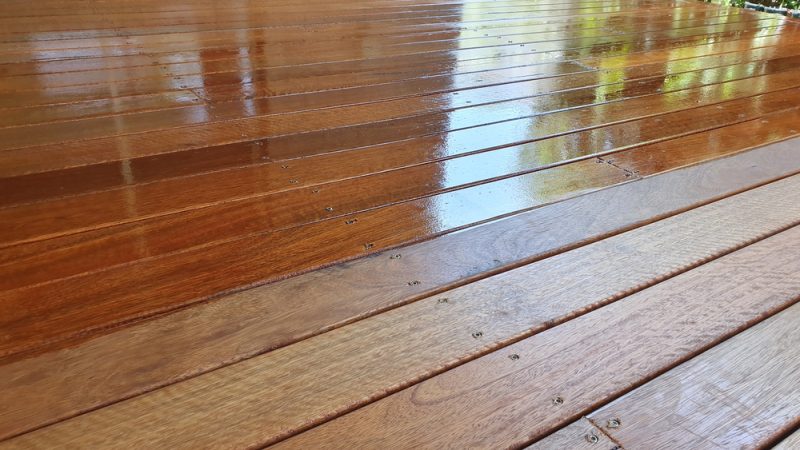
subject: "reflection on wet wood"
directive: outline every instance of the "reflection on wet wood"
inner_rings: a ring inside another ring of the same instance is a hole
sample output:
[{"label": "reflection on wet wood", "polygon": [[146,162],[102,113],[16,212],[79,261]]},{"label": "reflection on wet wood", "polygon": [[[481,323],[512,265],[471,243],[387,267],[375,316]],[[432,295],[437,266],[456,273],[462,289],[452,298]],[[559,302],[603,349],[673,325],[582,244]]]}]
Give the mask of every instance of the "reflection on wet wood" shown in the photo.
[{"label": "reflection on wet wood", "polygon": [[[795,173],[800,167],[792,139],[800,133],[800,29],[796,20],[686,0],[309,0],[301,4],[290,0],[154,1],[7,0],[0,5],[0,376],[2,404],[14,405],[12,412],[0,411],[0,435],[7,437],[154,389],[153,398],[163,398],[162,387],[194,375],[199,390],[215,375],[291,353],[287,366],[314,355],[301,349],[316,344],[326,354],[334,337],[355,329],[352,345],[395,328],[373,325],[397,316],[422,324],[428,315],[417,315],[443,290],[469,291],[498,282],[499,273],[532,263],[555,264],[557,254],[646,224],[667,227],[665,217],[684,212]],[[259,432],[219,433],[218,439],[257,445],[279,439],[506,345],[531,330],[598,306],[590,302],[553,316],[516,316],[518,327],[485,341],[453,342],[449,332],[422,352],[402,352],[373,366],[393,375],[374,381],[344,378],[331,398],[317,384],[295,386],[327,401],[288,395],[292,390],[259,392],[287,409],[271,426],[252,420],[238,404],[226,419],[249,423]],[[550,435],[588,411],[576,410],[545,426],[524,424],[493,443],[530,444],[523,437]],[[621,296],[675,274],[665,268],[629,285],[607,285]],[[444,321],[441,329],[492,316],[488,304]],[[387,336],[372,351],[398,352],[407,336]],[[687,252],[682,271],[706,262],[703,255]],[[344,417],[307,433],[310,439],[338,428]],[[205,428],[202,420],[186,411],[185,430]],[[726,242],[704,256],[714,257],[745,244]],[[68,421],[30,436],[59,436]],[[551,436],[554,443],[579,426],[579,422]],[[617,263],[638,256],[623,245]],[[237,387],[227,380],[213,396]],[[353,363],[351,353],[328,358]],[[749,324],[749,310],[736,312]]]}]

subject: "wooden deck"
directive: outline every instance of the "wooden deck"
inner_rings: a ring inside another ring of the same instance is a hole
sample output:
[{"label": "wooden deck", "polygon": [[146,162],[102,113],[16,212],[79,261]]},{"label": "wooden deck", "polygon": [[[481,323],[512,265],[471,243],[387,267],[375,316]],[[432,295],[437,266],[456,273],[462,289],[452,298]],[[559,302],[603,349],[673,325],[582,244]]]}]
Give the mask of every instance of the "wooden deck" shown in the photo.
[{"label": "wooden deck", "polygon": [[0,11],[0,449],[399,448],[668,449],[800,448],[800,21],[690,0],[268,0],[105,0],[3,0]]}]

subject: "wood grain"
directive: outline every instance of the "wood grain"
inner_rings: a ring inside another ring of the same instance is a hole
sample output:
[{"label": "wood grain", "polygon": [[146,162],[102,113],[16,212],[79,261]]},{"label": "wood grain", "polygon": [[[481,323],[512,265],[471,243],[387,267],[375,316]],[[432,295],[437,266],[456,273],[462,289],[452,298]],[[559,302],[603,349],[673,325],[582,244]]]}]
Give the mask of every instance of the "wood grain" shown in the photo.
[{"label": "wood grain", "polygon": [[800,432],[796,431],[773,447],[773,450],[795,450],[800,448]]},{"label": "wood grain", "polygon": [[617,444],[608,437],[601,429],[597,427],[584,417],[577,421],[561,429],[541,440],[524,448],[527,450],[562,450],[566,449],[579,450],[624,450],[623,447]]},{"label": "wood grain", "polygon": [[[442,445],[496,447],[514,446],[547,434],[554,427],[641,384],[727,338],[798,301],[800,279],[793,276],[800,268],[794,247],[800,238],[800,228],[793,228],[551,329],[415,385],[280,443],[275,448],[324,448],[334,442],[339,446],[388,446],[399,448]],[[84,441],[68,421],[42,432],[39,439],[68,442],[70,437]],[[124,408],[133,402],[116,407],[117,420],[138,415]],[[459,421],[450,420],[451,411],[459,411]],[[564,399],[563,404],[553,405],[556,395]],[[512,354],[520,356],[518,360],[509,359]]]},{"label": "wood grain", "polygon": [[[64,417],[116,398],[122,398],[251,356],[455,285],[549,255],[643,223],[730,194],[746,182],[750,187],[785,174],[787,169],[800,170],[793,142],[787,142],[726,159],[693,167],[598,192],[411,247],[305,275],[229,296],[222,301],[209,303],[91,341],[75,349],[51,353],[0,368],[1,379],[10,381],[1,391],[10,394],[4,401],[18,409],[3,420],[3,434],[13,434],[30,422],[38,423],[49,417]],[[45,404],[30,400],[32,396],[21,392],[49,392],[44,386],[53,386],[48,377],[41,378],[42,386],[20,375],[29,372],[47,373],[41,369],[52,365],[60,366],[59,377],[67,372],[84,375],[65,376],[55,385],[63,387],[57,395],[48,395]],[[89,379],[86,369],[98,375],[107,371],[119,380],[112,385],[85,384]],[[546,241],[529,241],[528,235],[552,236]],[[158,350],[167,344],[176,351],[166,356]],[[291,309],[282,306],[286,298],[294,298]],[[492,253],[494,261],[482,259],[481,253]],[[124,361],[118,357],[120,348],[126,348]],[[500,244],[497,235],[514,244]],[[197,352],[197,342],[203,342],[203,352]],[[372,279],[368,285],[360,281],[366,278]],[[107,367],[97,361],[108,361]]]},{"label": "wood grain", "polygon": [[[606,425],[604,431],[628,448],[682,448],[705,449],[732,448],[763,448],[785,433],[800,425],[800,390],[796,375],[800,370],[800,305],[796,305],[709,350],[589,415],[593,422],[602,425],[615,418],[622,424],[610,430]],[[795,232],[795,238],[786,244],[795,251],[800,245],[800,236]],[[794,294],[800,298],[800,289]]]},{"label": "wood grain", "polygon": [[[800,279],[791,276],[800,266],[791,245],[800,239],[800,227],[785,231],[606,306],[443,373],[282,442],[292,448],[363,445],[411,448],[439,445],[477,445],[494,447],[516,445],[546,433],[584,410],[650,378],[757,321],[797,301]],[[411,321],[396,320],[405,307],[376,316],[363,347],[350,348],[356,338],[347,332],[368,324],[366,320],[277,351],[20,436],[7,442],[9,447],[49,444],[80,446],[163,446],[193,448],[199,445],[255,446],[275,441],[295,431],[288,425],[295,411],[307,414],[311,407],[325,412],[315,422],[349,410],[319,404],[332,396],[307,390],[328,388],[331,392],[345,392],[371,400],[391,392],[388,367],[366,376],[361,376],[384,364],[396,364],[404,353],[420,357],[431,350],[428,340],[437,336],[477,347],[484,346],[525,311],[506,303],[517,284],[488,278],[482,290],[476,282],[464,289],[480,289],[468,297],[488,302],[481,313],[454,315],[460,319],[484,321],[480,329],[462,323],[452,329],[426,326],[422,320],[433,320],[436,311],[452,310],[469,303],[455,292],[453,305],[433,299],[407,307],[428,307]],[[552,299],[556,308],[564,298],[542,294],[534,287],[530,299]],[[328,365],[317,377],[303,355]],[[542,275],[545,286],[565,277],[531,270]],[[367,393],[374,382],[385,386],[376,395]],[[447,411],[459,411],[460,421],[449,421]],[[388,340],[373,334],[384,329],[394,335]],[[646,265],[634,264],[616,272],[631,272]],[[587,286],[579,276],[566,286]],[[268,399],[272,392],[285,401]],[[564,399],[563,404],[552,403],[556,396]],[[675,243],[675,231],[665,236]],[[636,341],[623,338],[636,332]],[[597,265],[588,264],[586,271],[596,270]],[[292,350],[318,343],[297,353]],[[567,295],[571,287],[558,286]],[[397,368],[417,366],[398,363]],[[406,335],[410,346],[402,345]]]}]

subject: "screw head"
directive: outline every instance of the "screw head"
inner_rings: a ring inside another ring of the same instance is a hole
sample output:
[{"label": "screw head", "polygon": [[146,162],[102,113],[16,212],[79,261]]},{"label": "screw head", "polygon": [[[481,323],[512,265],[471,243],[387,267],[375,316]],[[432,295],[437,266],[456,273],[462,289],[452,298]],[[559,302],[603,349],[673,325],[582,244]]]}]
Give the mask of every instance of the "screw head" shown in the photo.
[{"label": "screw head", "polygon": [[607,423],[607,427],[612,429],[619,428],[621,425],[621,421],[617,418],[611,418],[613,419],[609,419]]},{"label": "screw head", "polygon": [[439,298],[437,301],[437,303],[441,304],[445,304],[449,302],[449,299],[447,298]]},{"label": "screw head", "polygon": [[558,406],[559,406],[563,405],[564,401],[563,397],[557,396],[552,399],[552,401],[553,405]]},{"label": "screw head", "polygon": [[521,357],[517,354],[511,354],[510,356],[509,354],[509,359],[511,359],[513,361],[519,360],[520,358]]},{"label": "screw head", "polygon": [[330,207],[325,207],[325,210],[329,212],[335,211],[334,210],[334,208],[329,206]]},{"label": "screw head", "polygon": [[472,337],[477,339],[483,336],[483,333],[480,331],[472,333]]},{"label": "screw head", "polygon": [[595,444],[599,442],[599,440],[598,436],[592,433],[585,435],[586,440],[591,444]]}]

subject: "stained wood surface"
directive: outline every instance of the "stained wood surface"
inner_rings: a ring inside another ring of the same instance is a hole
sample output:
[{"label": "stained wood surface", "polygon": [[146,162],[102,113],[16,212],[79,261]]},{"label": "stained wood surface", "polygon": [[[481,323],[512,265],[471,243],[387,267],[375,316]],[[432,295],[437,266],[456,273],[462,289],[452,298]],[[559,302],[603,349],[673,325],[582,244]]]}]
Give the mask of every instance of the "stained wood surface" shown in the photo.
[{"label": "stained wood surface", "polygon": [[[526,337],[524,341],[498,351],[507,359],[519,347],[519,364],[525,366],[537,336],[530,335],[686,270],[686,274],[711,272],[711,276],[692,275],[688,283],[682,274],[674,278],[681,290],[668,281],[651,289],[672,294],[659,297],[648,289],[623,301],[625,310],[613,303],[600,309],[606,318],[615,313],[624,317],[610,320],[606,327],[619,326],[618,320],[627,319],[634,326],[637,318],[658,315],[676,319],[652,333],[653,346],[660,346],[658,337],[666,334],[664,346],[672,351],[671,338],[692,349],[716,338],[692,335],[693,327],[682,328],[684,314],[702,314],[712,320],[721,310],[702,306],[709,298],[697,295],[682,305],[688,312],[673,311],[663,304],[721,271],[724,276],[734,275],[709,263],[691,272],[697,265],[800,223],[800,204],[789,198],[800,186],[800,178],[792,177],[579,249],[448,291],[284,348],[28,434],[16,442],[26,445],[40,439],[79,446],[166,446],[231,445],[244,448],[271,443],[475,357]],[[452,431],[434,426],[419,437],[400,433],[397,442],[380,441],[391,436],[374,423],[375,433],[356,431],[366,439],[353,445],[407,445],[426,445],[458,439]],[[796,269],[788,256],[767,264],[763,253],[759,260],[736,258],[722,267],[746,268],[769,279]],[[780,282],[774,289],[748,295],[744,315],[784,300],[781,293],[798,284],[796,280]],[[798,234],[794,227],[766,245],[755,244],[732,255],[750,255],[756,246],[772,253]],[[452,410],[462,411],[473,391],[455,382]],[[414,386],[413,391],[442,384],[438,379],[471,368],[469,363]],[[331,427],[379,407],[389,399],[380,401],[329,423]],[[492,429],[482,445],[494,447],[506,442],[502,430]],[[184,418],[212,410],[219,411],[212,422]],[[312,447],[341,438],[334,433],[307,445]],[[725,327],[723,317],[715,317],[722,330],[738,326],[736,316]],[[641,311],[639,303],[660,305],[665,310]],[[563,397],[572,400],[583,385],[564,391]],[[544,380],[527,378],[519,389],[526,393],[529,385]],[[506,402],[509,395],[505,387],[492,390]],[[586,320],[592,313],[572,320],[556,329]],[[313,435],[330,427],[323,425],[299,436]],[[96,364],[96,356],[84,357],[85,365]],[[775,275],[771,266],[779,261],[782,268]],[[426,409],[412,400],[408,409]],[[474,443],[475,435],[465,433],[466,442]],[[736,286],[720,286],[740,295]],[[402,420],[387,426],[401,430]],[[495,360],[495,353],[475,361]],[[582,371],[567,365],[567,373]],[[666,353],[664,359],[681,356]],[[384,408],[374,414],[383,418]],[[718,262],[731,261],[725,255]],[[658,357],[646,363],[658,364]],[[19,373],[31,373],[30,366]]]},{"label": "stained wood surface", "polygon": [[[464,363],[575,317],[682,272],[791,225],[793,190],[741,211],[736,222],[751,225],[730,235],[717,222],[696,233],[698,244],[641,271],[626,270],[625,264],[648,265],[643,238],[605,250],[615,239],[694,220],[694,214],[731,207],[733,199],[782,186],[794,178],[747,191],[799,172],[800,156],[793,138],[800,133],[800,63],[798,22],[783,17],[687,0],[311,0],[301,4],[284,0],[213,2],[6,0],[0,7],[0,387],[0,439],[43,426],[30,442],[69,427],[157,397],[151,418],[160,414],[171,389],[217,389],[192,400],[202,403],[237,388],[235,375],[212,388],[200,384],[251,365],[317,366],[282,392],[261,387],[223,398],[233,413],[217,423],[221,440],[242,424],[240,437],[218,445],[262,444],[279,440],[435,375],[460,370]],[[543,285],[545,274],[566,268],[586,281],[582,295],[562,299],[553,311],[514,295],[521,313],[495,332],[461,341],[459,327],[485,327],[498,311],[486,303],[433,304],[441,293],[473,294],[526,268],[551,267],[515,281],[523,292],[561,288]],[[320,368],[357,367],[364,363],[335,353],[358,347],[363,354],[393,354],[361,372],[373,379],[353,388],[353,378],[336,378],[340,387],[329,392],[317,381]],[[208,446],[206,421],[186,412],[187,445]],[[522,423],[517,432],[559,438],[558,429],[581,418],[578,412],[539,428]],[[327,346],[356,329],[378,341],[371,349],[362,338]],[[125,438],[146,442],[167,420]],[[290,405],[280,416],[258,409],[268,402]],[[427,347],[418,352],[413,332],[424,328]],[[595,281],[592,273],[607,273],[607,280]],[[631,386],[645,379],[629,373]],[[613,255],[613,265],[597,257]]]},{"label": "stained wood surface", "polygon": [[[280,346],[457,284],[517,265],[648,222],[650,218],[667,216],[735,192],[747,182],[750,187],[800,170],[800,157],[791,141],[739,155],[605,190],[459,233],[338,267],[312,273],[227,297],[223,303],[203,305],[69,349],[0,367],[0,395],[14,412],[3,417],[1,429],[6,436],[30,427],[179,380]],[[46,375],[35,384],[21,375],[32,372],[47,373],[45,367],[59,366],[58,383]],[[118,380],[113,386],[97,385],[88,381],[104,372]],[[51,392],[39,402],[30,400],[36,392]],[[550,236],[546,241],[530,241],[529,235]],[[493,254],[492,262],[480,257],[484,252]],[[173,349],[173,354],[160,353],[164,345]],[[619,213],[615,205],[625,205],[627,213]],[[286,297],[294,299],[289,308],[284,306]],[[515,243],[511,245],[498,241],[498,236]],[[49,390],[58,385],[58,395]],[[203,351],[196,350],[201,341]]]},{"label": "stained wood surface", "polygon": [[[588,416],[595,424],[606,424],[604,431],[628,448],[691,448],[695,449],[740,448],[763,448],[785,433],[800,425],[800,388],[796,376],[800,371],[800,305],[796,305],[694,358],[595,412]],[[607,422],[618,419],[620,426],[608,429]],[[796,250],[800,244],[799,238],[789,244]],[[796,291],[796,301],[800,299],[800,291]]]}]

